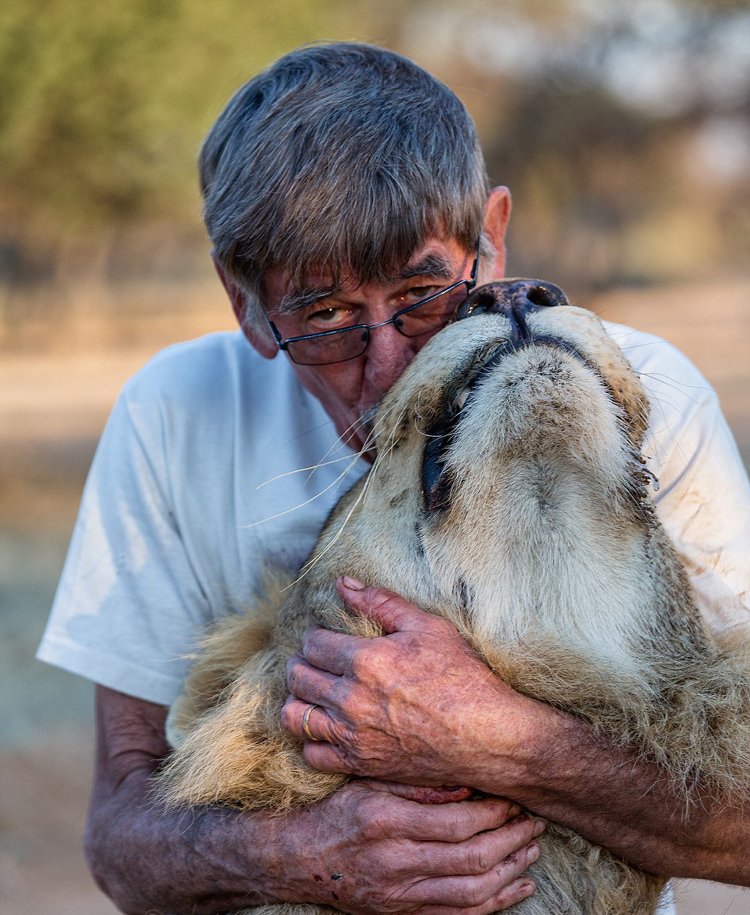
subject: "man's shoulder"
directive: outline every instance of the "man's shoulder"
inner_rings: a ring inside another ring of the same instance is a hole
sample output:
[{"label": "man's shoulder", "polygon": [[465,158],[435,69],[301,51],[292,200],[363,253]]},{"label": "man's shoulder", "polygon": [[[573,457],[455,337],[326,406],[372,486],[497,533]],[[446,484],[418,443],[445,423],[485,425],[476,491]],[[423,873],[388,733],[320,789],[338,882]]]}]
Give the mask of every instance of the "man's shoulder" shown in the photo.
[{"label": "man's shoulder", "polygon": [[148,361],[123,387],[121,399],[130,409],[165,408],[171,410],[184,410],[193,414],[223,412],[229,409],[242,409],[248,399],[258,402],[258,394],[271,389],[287,392],[298,389],[296,379],[284,359],[266,360],[254,350],[241,333],[237,331],[215,333],[167,347]]},{"label": "man's shoulder", "polygon": [[647,382],[650,374],[661,373],[678,382],[694,385],[712,391],[711,386],[689,357],[670,342],[659,336],[619,323],[604,321],[604,327],[615,342],[617,342],[634,369],[642,375],[643,380]]},{"label": "man's shoulder", "polygon": [[[302,387],[286,357],[267,359],[258,354],[239,331],[212,334],[168,347],[156,355],[126,383],[110,420],[111,428],[131,430],[151,449],[168,447],[173,454],[181,449],[198,458],[207,453],[213,456],[224,445],[233,455],[235,447],[252,448],[256,460],[261,443],[296,440],[311,442],[324,454],[336,437],[332,424],[317,400]],[[306,455],[303,459],[309,463],[318,459]]]},{"label": "man's shoulder", "polygon": [[169,346],[156,354],[127,382],[125,389],[128,394],[135,395],[165,390],[174,394],[199,388],[219,382],[223,387],[239,374],[245,375],[260,367],[260,359],[239,331],[214,333]]}]

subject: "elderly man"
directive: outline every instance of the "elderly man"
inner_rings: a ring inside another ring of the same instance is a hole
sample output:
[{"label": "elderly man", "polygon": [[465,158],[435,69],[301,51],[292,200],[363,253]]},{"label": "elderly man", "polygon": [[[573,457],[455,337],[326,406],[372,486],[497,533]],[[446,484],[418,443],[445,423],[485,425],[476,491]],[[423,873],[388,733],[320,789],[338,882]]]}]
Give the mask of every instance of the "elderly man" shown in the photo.
[{"label": "elderly man", "polygon": [[[68,560],[39,656],[97,682],[97,760],[87,839],[87,853],[97,881],[124,912],[214,913],[276,901],[328,904],[347,912],[492,912],[509,907],[534,891],[525,871],[540,853],[534,841],[546,818],[558,820],[649,871],[750,883],[749,826],[740,809],[696,805],[687,813],[651,765],[595,741],[581,722],[512,692],[475,659],[456,633],[434,639],[436,620],[396,596],[343,580],[338,586],[352,608],[376,615],[390,635],[366,643],[317,631],[291,669],[285,725],[306,740],[305,756],[313,766],[363,775],[324,802],[283,819],[210,807],[174,813],[162,810],[149,795],[152,775],[169,752],[164,732],[167,707],[179,691],[189,653],[206,623],[251,603],[266,564],[300,565],[332,503],[368,466],[368,416],[420,347],[448,320],[478,273],[480,282],[502,276],[510,197],[505,187],[489,190],[474,128],[464,108],[448,89],[410,62],[382,49],[344,43],[297,50],[245,85],[220,115],[200,156],[205,215],[217,269],[243,330],[175,346],[159,356],[124,388],[94,461]],[[718,637],[730,637],[748,623],[749,486],[711,390],[687,361],[661,341],[628,330],[622,339],[656,406],[651,448],[661,481],[660,512],[691,572],[701,605]],[[432,784],[464,784],[495,795],[480,801],[420,805],[410,787],[426,779]],[[364,652],[374,663],[353,663]]]}]

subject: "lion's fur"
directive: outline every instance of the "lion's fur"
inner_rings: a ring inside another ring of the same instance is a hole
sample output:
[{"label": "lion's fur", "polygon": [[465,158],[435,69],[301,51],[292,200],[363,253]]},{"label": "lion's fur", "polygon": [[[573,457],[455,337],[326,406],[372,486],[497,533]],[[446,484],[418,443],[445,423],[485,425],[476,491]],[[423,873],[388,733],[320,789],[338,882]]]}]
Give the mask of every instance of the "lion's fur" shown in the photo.
[{"label": "lion's fur", "polygon": [[[234,683],[247,660],[266,646],[286,588],[292,583],[292,575],[282,575],[281,570],[265,570],[263,584],[250,611],[246,614],[240,613],[230,615],[203,635],[197,653],[191,656],[192,666],[181,693],[171,707],[167,723],[167,736],[172,747],[181,744],[186,734],[194,727],[196,719],[216,706],[218,697],[224,695]],[[252,617],[252,625],[248,625],[248,617]]]},{"label": "lion's fur", "polygon": [[[595,317],[580,308],[543,309],[527,319],[533,334],[563,340],[584,358],[544,342],[517,350],[479,377],[454,430],[437,433],[448,406],[509,334],[507,318],[486,314],[450,325],[425,347],[384,400],[374,424],[378,458],[370,473],[341,500],[329,518],[313,554],[270,626],[249,615],[211,637],[171,718],[180,743],[164,773],[161,788],[169,804],[223,803],[279,813],[322,798],[343,784],[344,777],[313,772],[302,760],[299,741],[280,727],[280,709],[286,697],[285,666],[310,624],[366,635],[378,634],[343,608],[332,583],[342,573],[388,588],[454,622],[497,674],[518,690],[587,720],[607,740],[632,747],[661,767],[691,804],[696,788],[722,798],[746,786],[750,767],[750,690],[746,668],[712,643],[692,599],[688,580],[652,508],[640,449],[648,420],[648,405],[640,381]],[[567,912],[585,915],[644,915],[655,911],[663,880],[645,874],[562,827],[551,824],[540,840],[542,855],[532,869],[538,893],[513,909],[521,915]],[[440,482],[449,494],[440,508],[426,512],[422,486],[422,454],[437,434],[445,437]],[[324,911],[296,906],[294,912]]]}]

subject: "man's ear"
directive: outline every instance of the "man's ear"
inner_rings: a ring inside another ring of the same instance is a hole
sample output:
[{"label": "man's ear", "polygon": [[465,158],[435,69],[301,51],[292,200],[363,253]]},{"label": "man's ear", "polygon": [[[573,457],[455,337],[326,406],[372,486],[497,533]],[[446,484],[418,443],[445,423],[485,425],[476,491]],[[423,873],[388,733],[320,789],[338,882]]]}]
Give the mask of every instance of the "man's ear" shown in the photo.
[{"label": "man's ear", "polygon": [[484,209],[484,232],[495,249],[495,255],[484,263],[480,262],[480,270],[484,274],[483,281],[503,278],[505,274],[505,262],[506,258],[505,243],[506,234],[512,207],[510,190],[504,186],[497,186],[490,191]]},{"label": "man's ear", "polygon": [[278,348],[272,338],[270,328],[257,328],[248,320],[246,294],[236,281],[228,275],[213,253],[212,258],[215,270],[230,300],[236,319],[245,336],[258,353],[268,359],[274,358],[278,352]]}]

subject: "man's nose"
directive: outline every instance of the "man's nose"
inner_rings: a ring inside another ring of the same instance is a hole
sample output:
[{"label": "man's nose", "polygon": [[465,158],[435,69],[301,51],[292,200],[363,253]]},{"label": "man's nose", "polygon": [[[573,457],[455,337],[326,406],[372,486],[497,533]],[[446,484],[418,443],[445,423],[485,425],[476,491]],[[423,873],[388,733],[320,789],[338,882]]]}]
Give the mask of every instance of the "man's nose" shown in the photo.
[{"label": "man's nose", "polygon": [[407,337],[400,333],[392,323],[375,328],[372,332],[366,355],[367,361],[365,373],[368,381],[382,394],[386,393],[413,359],[420,346],[417,338]]}]

